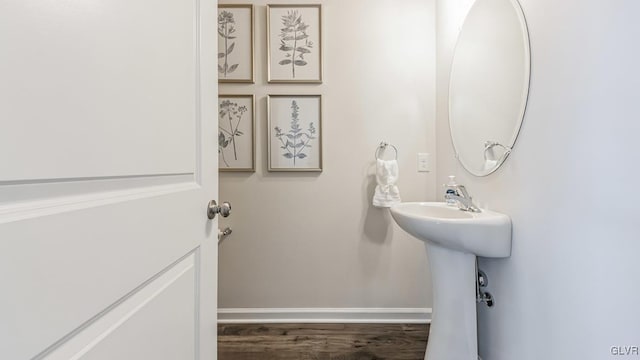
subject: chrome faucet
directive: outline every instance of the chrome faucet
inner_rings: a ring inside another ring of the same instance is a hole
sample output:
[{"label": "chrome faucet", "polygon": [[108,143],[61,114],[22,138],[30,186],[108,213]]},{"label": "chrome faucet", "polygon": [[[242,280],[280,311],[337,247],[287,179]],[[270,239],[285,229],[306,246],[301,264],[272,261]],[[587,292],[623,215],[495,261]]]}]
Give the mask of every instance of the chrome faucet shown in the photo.
[{"label": "chrome faucet", "polygon": [[476,206],[473,202],[472,198],[466,189],[464,185],[451,185],[453,192],[450,191],[445,194],[445,199],[450,200],[454,200],[458,206],[459,209],[463,211],[468,211],[478,213],[482,210]]}]

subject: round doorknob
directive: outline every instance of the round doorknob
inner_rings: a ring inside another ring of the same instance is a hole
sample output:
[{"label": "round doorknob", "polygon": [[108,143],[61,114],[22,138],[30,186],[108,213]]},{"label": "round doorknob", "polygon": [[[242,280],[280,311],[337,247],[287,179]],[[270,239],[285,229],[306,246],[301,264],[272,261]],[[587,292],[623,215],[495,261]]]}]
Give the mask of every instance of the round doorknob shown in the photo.
[{"label": "round doorknob", "polygon": [[217,213],[218,214],[219,214],[223,217],[227,217],[230,215],[231,211],[231,204],[228,202],[224,202],[219,206],[218,206],[216,201],[215,200],[211,200],[208,205],[207,210],[207,215],[209,219],[214,219]]}]

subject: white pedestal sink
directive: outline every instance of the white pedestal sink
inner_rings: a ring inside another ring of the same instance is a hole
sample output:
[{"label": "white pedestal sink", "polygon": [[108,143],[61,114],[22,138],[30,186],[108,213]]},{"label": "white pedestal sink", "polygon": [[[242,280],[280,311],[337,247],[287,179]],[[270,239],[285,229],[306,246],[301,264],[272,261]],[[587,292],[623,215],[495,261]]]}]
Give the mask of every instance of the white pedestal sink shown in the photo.
[{"label": "white pedestal sink", "polygon": [[420,203],[402,203],[391,207],[391,214],[401,228],[417,238],[425,242],[431,271],[433,291],[433,313],[425,360],[477,360],[477,336],[475,260],[477,256],[496,258],[511,256],[511,221],[507,215],[485,210],[479,213],[467,212],[440,202],[422,202]]}]

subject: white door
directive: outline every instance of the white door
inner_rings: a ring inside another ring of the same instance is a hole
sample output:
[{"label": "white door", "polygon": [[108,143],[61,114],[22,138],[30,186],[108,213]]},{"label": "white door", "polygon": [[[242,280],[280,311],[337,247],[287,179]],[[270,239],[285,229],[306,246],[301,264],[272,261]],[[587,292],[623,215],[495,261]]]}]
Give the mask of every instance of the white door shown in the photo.
[{"label": "white door", "polygon": [[0,0],[0,360],[44,359],[179,360],[216,358],[217,221],[206,218],[206,203],[217,196],[217,80],[215,71],[216,31],[216,0]]}]

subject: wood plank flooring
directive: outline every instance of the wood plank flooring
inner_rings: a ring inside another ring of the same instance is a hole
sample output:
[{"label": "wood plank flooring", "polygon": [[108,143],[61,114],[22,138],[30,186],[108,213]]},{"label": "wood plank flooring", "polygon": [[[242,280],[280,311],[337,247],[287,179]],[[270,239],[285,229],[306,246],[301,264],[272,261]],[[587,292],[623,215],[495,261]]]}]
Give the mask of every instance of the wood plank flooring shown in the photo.
[{"label": "wood plank flooring", "polygon": [[232,325],[218,324],[218,360],[424,360],[429,325],[383,324],[270,324]]}]

